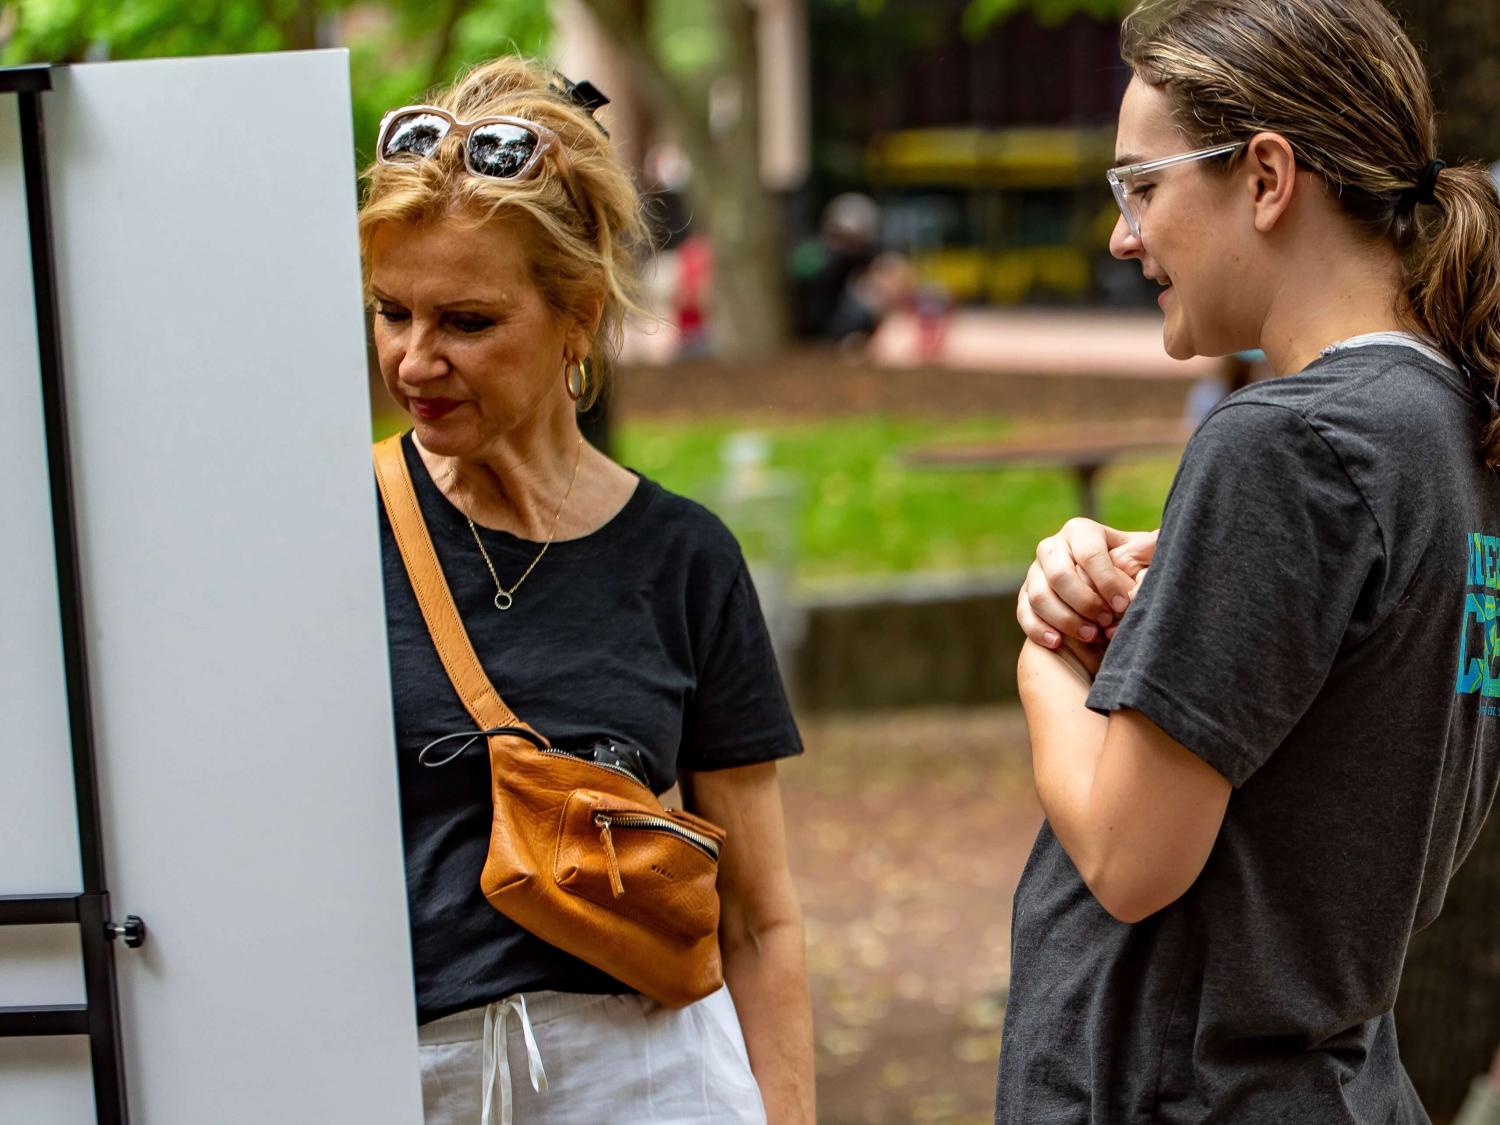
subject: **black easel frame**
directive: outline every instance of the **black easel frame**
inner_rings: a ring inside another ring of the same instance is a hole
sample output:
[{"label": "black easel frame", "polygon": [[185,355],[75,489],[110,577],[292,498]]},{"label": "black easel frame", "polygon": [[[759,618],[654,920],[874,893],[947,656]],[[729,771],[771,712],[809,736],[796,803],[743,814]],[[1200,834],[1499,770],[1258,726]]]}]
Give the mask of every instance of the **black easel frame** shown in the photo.
[{"label": "black easel frame", "polygon": [[28,220],[60,611],[83,887],[82,892],[0,897],[0,926],[76,923],[80,928],[86,1004],[0,1007],[0,1037],[85,1035],[89,1038],[96,1114],[99,1125],[129,1125],[113,945],[118,936],[133,948],[144,941],[144,924],[132,915],[122,925],[111,922],[101,825],[78,550],[46,154],[42,94],[52,89],[53,66],[42,65],[0,69],[0,94],[17,94]]}]

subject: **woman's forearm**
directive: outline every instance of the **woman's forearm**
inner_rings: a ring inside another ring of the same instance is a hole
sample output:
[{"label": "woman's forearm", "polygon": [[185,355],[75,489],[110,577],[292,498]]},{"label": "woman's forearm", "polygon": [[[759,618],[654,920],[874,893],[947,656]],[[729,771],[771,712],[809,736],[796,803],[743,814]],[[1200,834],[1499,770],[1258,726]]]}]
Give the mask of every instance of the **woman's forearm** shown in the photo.
[{"label": "woman's forearm", "polygon": [[725,978],[734,999],[752,1067],[766,1110],[768,1125],[812,1125],[816,1121],[811,1008],[805,963],[805,950],[802,923],[799,917],[727,941],[723,948]]},{"label": "woman's forearm", "polygon": [[719,937],[726,981],[735,1003],[753,1071],[765,1105],[769,1125],[813,1125],[815,1114],[811,1014],[801,913],[788,863],[783,810],[774,762],[684,775],[684,791],[693,809],[723,827],[727,837],[719,873],[720,913]]},{"label": "woman's forearm", "polygon": [[1086,826],[1091,793],[1109,721],[1087,708],[1087,677],[1068,665],[1064,658],[1029,642],[1018,667],[1019,690],[1028,721],[1035,787],[1044,812],[1075,863],[1080,860],[1079,850],[1087,834]]},{"label": "woman's forearm", "polygon": [[1027,641],[1017,672],[1032,743],[1032,759],[1038,797],[1057,838],[1100,905],[1120,922],[1136,922],[1176,900],[1196,880],[1217,837],[1227,806],[1231,786],[1222,775],[1139,713],[1125,708],[1106,718],[1088,710],[1086,683],[1056,655]]}]

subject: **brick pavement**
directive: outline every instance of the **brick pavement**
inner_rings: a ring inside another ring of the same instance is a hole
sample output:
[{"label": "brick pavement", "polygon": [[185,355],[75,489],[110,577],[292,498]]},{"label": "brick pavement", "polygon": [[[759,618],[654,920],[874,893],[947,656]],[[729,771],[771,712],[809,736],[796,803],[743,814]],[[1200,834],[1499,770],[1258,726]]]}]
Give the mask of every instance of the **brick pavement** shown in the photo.
[{"label": "brick pavement", "polygon": [[820,1125],[987,1125],[992,1119],[994,1080],[1008,971],[1011,898],[1041,818],[1032,787],[1024,723],[1018,707],[915,711],[820,719],[803,724],[808,754],[782,766],[792,864],[807,923],[809,968],[815,1010]]}]

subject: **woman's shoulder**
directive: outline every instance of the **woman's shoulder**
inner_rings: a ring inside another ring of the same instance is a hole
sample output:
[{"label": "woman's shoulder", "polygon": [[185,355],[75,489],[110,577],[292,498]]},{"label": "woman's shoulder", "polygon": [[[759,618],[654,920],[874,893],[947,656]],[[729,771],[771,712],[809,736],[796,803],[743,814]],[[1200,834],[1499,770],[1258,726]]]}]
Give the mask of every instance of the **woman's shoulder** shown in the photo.
[{"label": "woman's shoulder", "polygon": [[1227,396],[1205,419],[1200,445],[1229,442],[1253,452],[1258,448],[1273,452],[1289,438],[1312,432],[1335,448],[1351,442],[1404,443],[1409,436],[1428,435],[1445,424],[1464,425],[1470,408],[1462,375],[1420,352],[1404,346],[1373,346],[1343,349],[1321,357],[1300,372],[1254,383]]},{"label": "woman's shoulder", "polygon": [[1381,420],[1382,426],[1391,418],[1413,413],[1464,411],[1474,398],[1469,383],[1454,366],[1415,348],[1397,344],[1342,348],[1323,355],[1296,374],[1252,384],[1225,401],[1241,399],[1292,410],[1312,422],[1354,424],[1364,418]]},{"label": "woman's shoulder", "polygon": [[1350,520],[1373,519],[1387,543],[1390,528],[1423,526],[1436,512],[1451,510],[1453,497],[1472,487],[1478,429],[1472,405],[1453,385],[1460,376],[1424,354],[1407,347],[1370,346],[1342,350],[1319,359],[1300,373],[1253,384],[1232,394],[1210,413],[1188,444],[1173,494],[1216,497],[1223,493],[1263,492],[1305,509],[1347,513]]},{"label": "woman's shoulder", "polygon": [[1228,497],[1277,496],[1287,501],[1300,493],[1341,494],[1353,500],[1359,489],[1348,473],[1340,448],[1345,443],[1337,433],[1348,424],[1329,425],[1327,410],[1328,388],[1320,378],[1300,374],[1249,386],[1229,395],[1208,414],[1187,443],[1169,499],[1168,511],[1178,510],[1187,498],[1196,497],[1218,506]]},{"label": "woman's shoulder", "polygon": [[637,474],[640,479],[639,488],[644,503],[638,524],[645,541],[652,543],[655,549],[689,555],[709,562],[738,567],[742,559],[740,544],[723,519],[703,503],[671,490],[643,474]]}]

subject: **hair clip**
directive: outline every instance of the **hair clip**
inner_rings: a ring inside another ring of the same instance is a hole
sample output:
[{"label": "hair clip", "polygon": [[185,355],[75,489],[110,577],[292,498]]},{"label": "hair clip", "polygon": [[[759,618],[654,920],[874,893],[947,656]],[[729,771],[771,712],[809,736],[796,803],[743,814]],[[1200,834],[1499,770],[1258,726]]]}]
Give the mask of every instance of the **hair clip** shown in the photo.
[{"label": "hair clip", "polygon": [[[596,111],[609,103],[611,99],[589,81],[585,80],[574,83],[558,72],[554,72],[557,83],[549,84],[549,91],[583,109],[593,117]],[[595,117],[594,122],[604,136],[608,137],[609,133]]]}]

